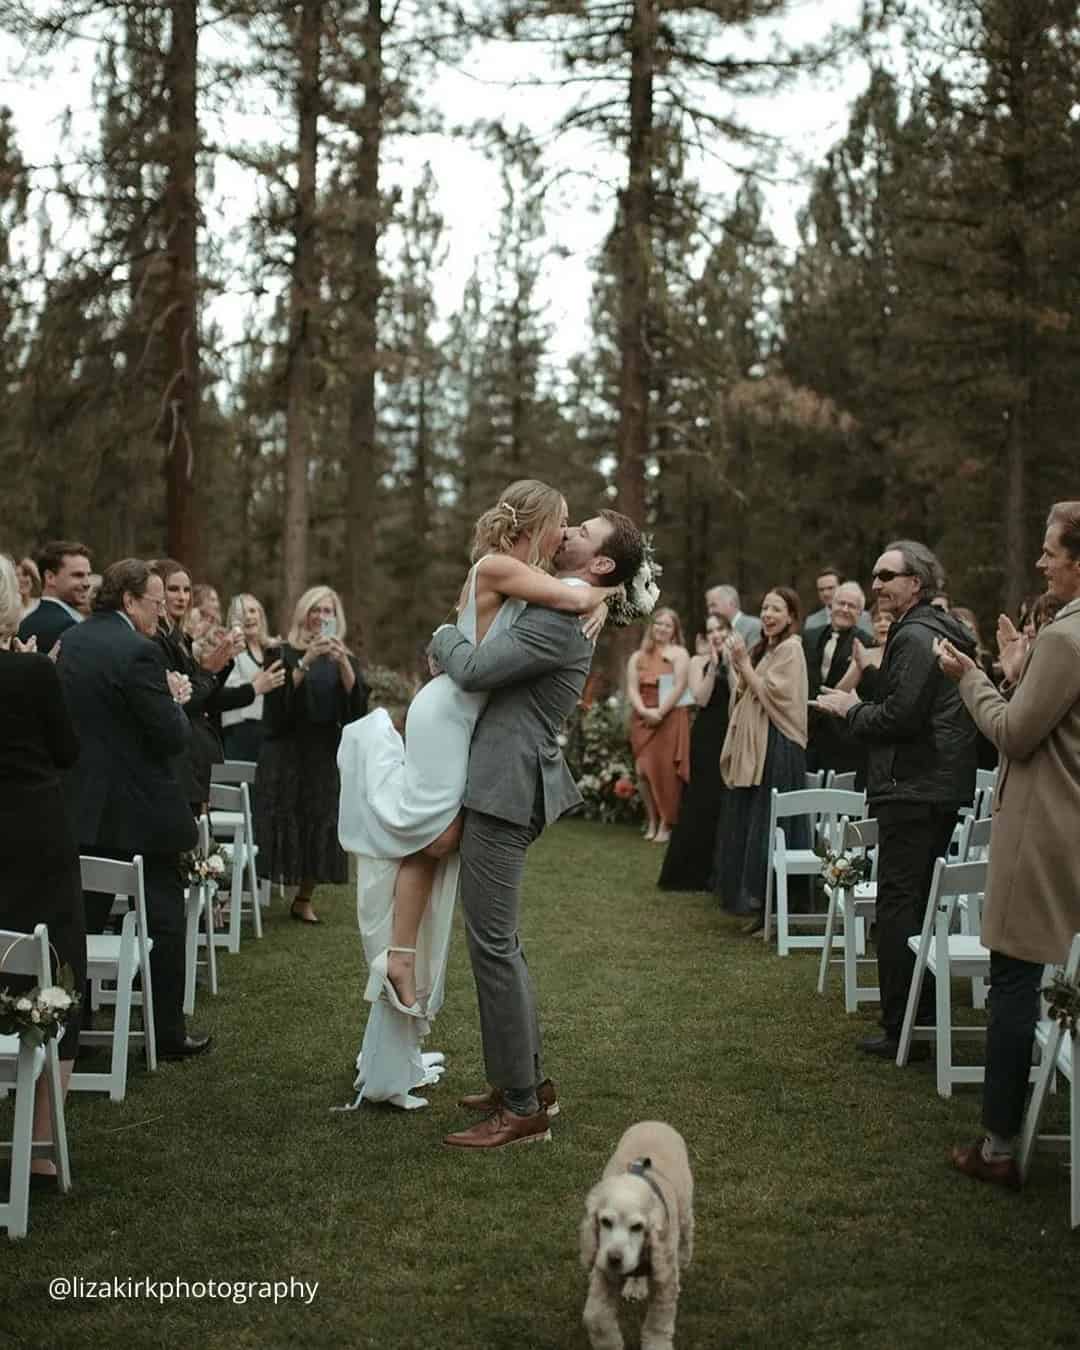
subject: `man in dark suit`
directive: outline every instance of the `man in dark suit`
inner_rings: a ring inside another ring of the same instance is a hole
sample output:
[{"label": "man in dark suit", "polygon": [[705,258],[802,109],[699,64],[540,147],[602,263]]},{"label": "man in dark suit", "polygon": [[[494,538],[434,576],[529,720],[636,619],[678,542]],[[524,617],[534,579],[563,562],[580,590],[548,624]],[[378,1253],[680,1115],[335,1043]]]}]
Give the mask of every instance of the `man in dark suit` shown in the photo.
[{"label": "man in dark suit", "polygon": [[42,581],[41,603],[19,624],[18,637],[21,643],[35,637],[38,652],[49,654],[64,632],[82,620],[80,609],[86,603],[91,583],[91,565],[89,553],[85,546],[77,542],[60,540],[45,544],[35,559]]},{"label": "man in dark suit", "polygon": [[[835,688],[848,669],[852,656],[855,638],[867,642],[857,628],[864,609],[865,597],[857,583],[845,582],[836,586],[830,601],[830,623],[802,634],[807,665],[809,700],[815,700],[822,688]],[[867,748],[854,738],[843,721],[811,709],[806,767],[812,772],[831,769],[840,772],[857,772],[860,784],[865,780]]]},{"label": "man in dark suit", "polygon": [[[164,606],[164,584],[145,561],[130,558],[113,564],[105,571],[92,616],[65,634],[57,666],[83,750],[66,783],[68,805],[80,852],[128,859],[140,853],[144,861],[148,928],[154,944],[151,959],[158,1057],[165,1059],[181,1058],[207,1050],[211,1037],[187,1034],[182,1009],[185,963],[183,886],[178,855],[197,846],[197,828],[171,763],[186,746],[191,726],[180,705],[191,689],[184,677],[167,670],[163,650],[151,640]],[[87,895],[87,931],[100,932],[108,920],[111,898]]]}]

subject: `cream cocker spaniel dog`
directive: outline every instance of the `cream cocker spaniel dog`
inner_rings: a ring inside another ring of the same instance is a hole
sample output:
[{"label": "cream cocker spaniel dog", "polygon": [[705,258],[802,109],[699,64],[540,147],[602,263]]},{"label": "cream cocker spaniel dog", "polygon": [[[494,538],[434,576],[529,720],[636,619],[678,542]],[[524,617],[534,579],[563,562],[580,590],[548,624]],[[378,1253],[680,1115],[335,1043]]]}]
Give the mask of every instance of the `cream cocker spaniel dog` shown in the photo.
[{"label": "cream cocker spaniel dog", "polygon": [[623,1350],[623,1338],[618,1325],[618,1297],[649,1300],[641,1335],[641,1350],[672,1350],[681,1271],[691,1263],[693,1242],[693,1181],[686,1146],[678,1131],[662,1122],[640,1122],[630,1127],[621,1138],[598,1183],[590,1190],[581,1227],[581,1259],[591,1274],[583,1318],[593,1350]]}]

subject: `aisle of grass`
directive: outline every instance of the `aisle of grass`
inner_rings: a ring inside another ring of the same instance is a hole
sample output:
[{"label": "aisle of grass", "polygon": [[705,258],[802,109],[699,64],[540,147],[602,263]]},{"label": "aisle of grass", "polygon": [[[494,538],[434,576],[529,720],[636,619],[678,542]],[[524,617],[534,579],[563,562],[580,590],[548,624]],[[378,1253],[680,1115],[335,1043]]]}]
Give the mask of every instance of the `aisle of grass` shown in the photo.
[{"label": "aisle of grass", "polygon": [[[548,1061],[563,1103],[553,1144],[478,1156],[441,1149],[440,1136],[464,1121],[453,1100],[482,1083],[474,997],[462,936],[456,932],[447,1003],[430,1046],[445,1051],[450,1069],[429,1110],[406,1114],[373,1107],[343,1116],[327,1109],[350,1098],[351,1067],[364,1017],[352,896],[344,888],[322,895],[323,927],[304,930],[275,906],[263,941],[224,961],[221,997],[201,1000],[197,1023],[215,1031],[215,1052],[205,1060],[134,1074],[125,1104],[78,1096],[68,1110],[76,1188],[71,1198],[33,1197],[29,1240],[0,1247],[0,1346],[300,1346],[547,1350],[586,1346],[579,1320],[585,1285],[575,1249],[583,1196],[627,1123],[664,1117],[687,1136],[697,1177],[698,1247],[680,1308],[680,1347],[844,1347],[1076,1345],[1074,1262],[1061,1166],[1045,1159],[1020,1198],[977,1187],[945,1168],[945,1145],[974,1131],[978,1098],[969,1091],[946,1103],[936,1096],[929,1065],[903,1071],[858,1057],[852,1045],[871,1017],[845,1018],[837,988],[825,1001],[813,994],[816,961],[805,954],[781,961],[719,914],[710,897],[663,895],[653,885],[660,854],[629,830],[572,822],[548,832],[531,853],[526,883],[526,945],[540,992]],[[314,1303],[49,1302],[51,1277],[320,1281]]]}]

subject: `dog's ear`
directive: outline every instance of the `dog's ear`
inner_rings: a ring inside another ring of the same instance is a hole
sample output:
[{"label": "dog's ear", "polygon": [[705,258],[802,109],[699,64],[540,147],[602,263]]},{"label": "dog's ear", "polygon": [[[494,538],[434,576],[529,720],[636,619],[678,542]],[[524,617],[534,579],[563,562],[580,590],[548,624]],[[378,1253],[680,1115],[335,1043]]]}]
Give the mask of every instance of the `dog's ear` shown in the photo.
[{"label": "dog's ear", "polygon": [[580,1248],[581,1264],[589,1270],[595,1262],[599,1241],[597,1212],[599,1203],[598,1186],[594,1186],[587,1197],[585,1214],[580,1224]]}]

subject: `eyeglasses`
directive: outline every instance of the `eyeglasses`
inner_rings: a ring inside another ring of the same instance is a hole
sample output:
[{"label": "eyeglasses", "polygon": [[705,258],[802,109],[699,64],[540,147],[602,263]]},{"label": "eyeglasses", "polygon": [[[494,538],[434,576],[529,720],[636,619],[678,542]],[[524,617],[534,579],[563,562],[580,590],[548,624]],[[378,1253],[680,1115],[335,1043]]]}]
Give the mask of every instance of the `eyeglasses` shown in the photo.
[{"label": "eyeglasses", "polygon": [[884,583],[888,583],[898,577],[913,575],[908,571],[895,571],[884,568],[873,572],[872,579]]}]

